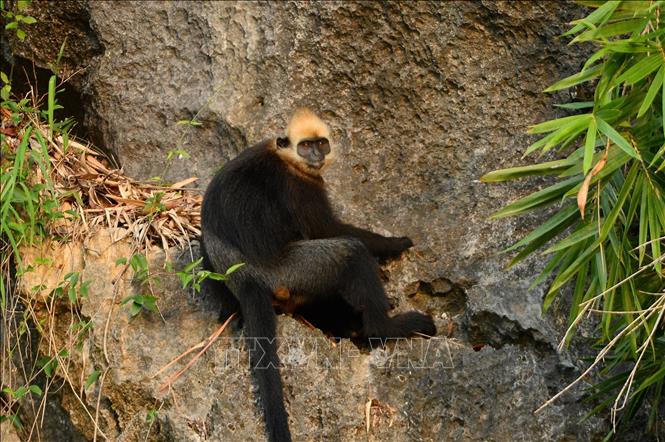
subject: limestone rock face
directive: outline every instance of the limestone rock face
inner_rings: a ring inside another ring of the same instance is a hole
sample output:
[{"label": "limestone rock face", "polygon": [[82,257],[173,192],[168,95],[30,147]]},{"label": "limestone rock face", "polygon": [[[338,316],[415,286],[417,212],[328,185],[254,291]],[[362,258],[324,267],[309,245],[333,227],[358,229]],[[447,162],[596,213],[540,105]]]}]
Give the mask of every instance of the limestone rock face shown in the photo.
[{"label": "limestone rock face", "polygon": [[[193,353],[165,371],[160,370],[181,353],[207,338],[217,328],[215,299],[193,298],[180,288],[175,274],[163,272],[164,252],[156,249],[149,253],[151,273],[160,279],[154,286],[160,312],[143,311],[132,318],[126,298],[143,290],[130,270],[114,263],[133,252],[123,230],[102,230],[84,243],[54,244],[26,251],[26,262],[39,262],[39,257],[58,256],[60,260],[38,265],[22,279],[23,290],[45,299],[69,271],[78,271],[82,281],[89,281],[89,295],[82,299],[75,318],[68,308],[63,308],[38,349],[43,355],[65,344],[69,328],[65,326],[82,319],[91,323],[82,347],[65,359],[73,389],[62,389],[59,401],[75,431],[64,434],[62,428],[46,428],[42,433],[46,440],[91,440],[96,436],[92,415],[97,416],[97,435],[112,440],[262,440],[263,424],[257,409],[248,366],[247,347],[242,343],[240,331],[229,327],[198,362],[188,369],[169,391],[160,388],[168,377],[184,366]],[[557,356],[518,345],[506,345],[498,349],[487,346],[477,352],[462,340],[440,336],[430,339],[396,340],[368,349],[358,348],[348,339],[337,343],[293,318],[281,316],[278,329],[279,351],[290,423],[295,440],[483,440],[547,440],[573,435],[589,437],[592,425],[577,425],[583,409],[571,398],[537,415],[531,412],[550,396],[560,366]],[[83,383],[93,370],[100,371],[100,378],[87,388]],[[158,410],[153,424],[145,422],[149,410]],[[171,261],[187,260],[189,256],[171,256]]]},{"label": "limestone rock face", "polygon": [[[327,176],[333,200],[344,220],[387,234],[411,236],[417,246],[382,269],[395,310],[418,308],[434,315],[441,334],[430,343],[435,354],[450,354],[452,364],[424,369],[377,368],[372,364],[378,353],[360,353],[349,366],[333,369],[286,368],[283,380],[295,440],[545,440],[584,437],[594,433],[598,422],[576,423],[588,409],[572,395],[537,416],[531,412],[574,377],[581,363],[556,353],[554,345],[562,330],[553,319],[541,317],[542,288],[528,289],[543,262],[533,260],[504,272],[507,257],[498,253],[534,226],[534,218],[491,222],[487,217],[506,203],[534,189],[533,181],[491,186],[477,180],[488,171],[517,164],[530,139],[524,133],[528,125],[553,116],[551,100],[540,92],[555,80],[576,70],[584,57],[558,38],[567,22],[581,14],[573,5],[553,2],[269,2],[35,2],[31,7],[43,24],[67,15],[48,12],[74,7],[76,20],[68,26],[43,26],[43,31],[21,43],[4,33],[12,57],[32,58],[45,68],[66,34],[78,44],[62,60],[70,71],[85,68],[73,84],[82,101],[85,128],[97,143],[116,154],[126,173],[143,180],[157,175],[176,180],[196,175],[202,189],[217,169],[248,145],[281,134],[294,108],[308,105],[330,124],[341,156]],[[145,412],[157,404],[157,381],[149,378],[159,367],[215,329],[213,309],[188,302],[186,294],[163,290],[162,319],[157,315],[143,315],[131,320],[118,310],[106,335],[106,356],[100,355],[106,316],[95,330],[91,357],[107,371],[103,392],[102,428],[112,440],[138,440],[146,436]],[[260,440],[262,432],[246,370],[225,369],[225,344],[214,347],[178,384],[177,405],[169,398],[151,429],[152,436],[162,440]],[[95,317],[120,301],[110,290],[113,259],[91,260],[79,264],[98,281],[83,314]],[[290,318],[281,317],[280,335],[326,339]],[[74,423],[86,438],[94,437],[94,429],[74,401],[66,402]],[[191,157],[166,161],[173,149],[185,149]],[[203,124],[198,128],[176,122],[194,118]],[[323,346],[323,356],[340,350]],[[353,344],[345,341],[339,347],[354,350]]]}]

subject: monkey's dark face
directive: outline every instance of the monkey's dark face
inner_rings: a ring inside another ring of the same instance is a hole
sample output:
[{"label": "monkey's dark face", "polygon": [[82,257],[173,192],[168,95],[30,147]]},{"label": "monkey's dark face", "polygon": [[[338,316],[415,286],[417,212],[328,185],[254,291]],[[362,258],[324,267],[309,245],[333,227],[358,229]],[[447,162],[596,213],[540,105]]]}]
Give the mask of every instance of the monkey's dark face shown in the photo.
[{"label": "monkey's dark face", "polygon": [[327,125],[308,109],[299,109],[294,115],[289,124],[286,131],[286,137],[276,139],[274,146],[276,152],[297,174],[311,177],[319,181],[322,171],[333,162],[335,155],[335,146],[330,137],[330,131]]},{"label": "monkey's dark face", "polygon": [[299,142],[297,146],[297,154],[304,160],[308,167],[318,170],[322,168],[326,161],[326,157],[331,151],[330,144],[327,138],[315,138],[311,139],[306,139]]},{"label": "monkey's dark face", "polygon": [[300,171],[313,176],[319,175],[326,166],[331,162],[333,155],[333,150],[330,141],[325,137],[310,137],[299,140],[295,145],[287,138],[277,138],[276,143],[277,149],[280,156],[294,166]]}]

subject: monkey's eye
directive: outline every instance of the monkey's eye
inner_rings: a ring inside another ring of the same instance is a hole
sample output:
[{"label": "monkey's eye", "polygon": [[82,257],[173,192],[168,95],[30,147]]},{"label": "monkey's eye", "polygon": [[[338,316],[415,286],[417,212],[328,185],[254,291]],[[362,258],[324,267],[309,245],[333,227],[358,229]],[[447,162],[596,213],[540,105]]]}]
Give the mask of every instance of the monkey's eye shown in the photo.
[{"label": "monkey's eye", "polygon": [[310,149],[312,143],[309,141],[304,141],[300,143],[302,147],[306,149]]},{"label": "monkey's eye", "polygon": [[290,143],[288,138],[277,138],[276,143],[279,148],[286,148],[288,147]]},{"label": "monkey's eye", "polygon": [[329,154],[331,150],[329,141],[326,139],[324,138],[319,141],[319,148],[323,154]]}]

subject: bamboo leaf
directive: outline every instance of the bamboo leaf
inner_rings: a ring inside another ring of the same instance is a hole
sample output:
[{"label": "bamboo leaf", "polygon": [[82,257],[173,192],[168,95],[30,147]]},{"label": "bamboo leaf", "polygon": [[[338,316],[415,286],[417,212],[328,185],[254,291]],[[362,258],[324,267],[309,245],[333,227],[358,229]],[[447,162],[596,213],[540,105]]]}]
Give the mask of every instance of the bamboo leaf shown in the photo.
[{"label": "bamboo leaf", "polygon": [[[621,1],[608,1],[598,8],[595,11],[585,18],[584,22],[592,24],[595,24],[600,22],[607,17],[611,16],[611,15],[619,5]],[[582,20],[578,20],[572,23],[579,23],[571,29],[562,35],[565,36],[575,34],[579,32],[585,28]]]},{"label": "bamboo leaf", "polygon": [[663,83],[663,78],[665,75],[665,66],[661,66],[658,72],[654,78],[642,104],[638,112],[637,117],[640,118],[650,107],[657,93],[660,89]]},{"label": "bamboo leaf", "polygon": [[[561,240],[546,250],[541,253],[544,255],[556,252],[568,248],[597,234],[597,226],[593,223],[589,223],[584,225],[583,225],[570,235]],[[572,206],[576,213],[578,208]]]},{"label": "bamboo leaf", "polygon": [[575,260],[569,265],[562,269],[553,282],[548,292],[548,296],[562,288],[579,270],[580,266],[590,260],[591,258],[597,250],[599,245],[599,241],[594,241],[586,250],[577,256]]},{"label": "bamboo leaf", "polygon": [[590,172],[585,178],[580,189],[577,194],[577,205],[579,209],[582,220],[584,220],[585,214],[585,209],[587,200],[588,190],[590,182],[593,176]]},{"label": "bamboo leaf", "polygon": [[583,102],[575,102],[560,104],[555,104],[556,107],[566,109],[572,110],[576,110],[588,108],[593,108],[594,106],[594,102],[592,101],[585,101]]},{"label": "bamboo leaf", "polygon": [[49,127],[49,139],[53,136],[54,128],[54,119],[56,87],[56,76],[54,75],[50,77],[48,85],[48,106],[47,111]]},{"label": "bamboo leaf", "polygon": [[560,210],[537,228],[535,229],[522,239],[503,251],[504,252],[511,251],[530,243],[559,226],[566,223],[575,218],[576,210],[575,205],[568,205],[567,207]]},{"label": "bamboo leaf", "polygon": [[602,119],[596,118],[597,122],[598,128],[601,132],[613,141],[616,145],[633,158],[638,159],[638,156],[632,147],[618,132]]},{"label": "bamboo leaf", "polygon": [[657,382],[662,382],[665,377],[665,358],[662,362],[660,368],[651,375],[642,381],[638,387],[633,394],[639,393],[643,391],[650,386]]},{"label": "bamboo leaf", "polygon": [[531,194],[510,204],[492,215],[491,218],[496,219],[523,213],[531,209],[554,201],[560,198],[568,190],[576,185],[581,179],[577,177],[573,177]]},{"label": "bamboo leaf", "polygon": [[631,168],[623,185],[620,193],[612,210],[603,222],[599,237],[600,241],[604,241],[614,226],[616,220],[619,215],[628,196],[633,189],[637,177],[638,165],[636,162]]},{"label": "bamboo leaf", "polygon": [[656,198],[655,192],[649,192],[649,205],[648,209],[649,215],[649,227],[651,243],[652,256],[654,259],[654,266],[658,275],[662,274],[662,263],[656,259],[662,256],[660,246],[661,241],[660,238],[663,232],[660,227],[660,223],[658,221],[658,214],[665,212],[665,207],[663,207],[662,201]]},{"label": "bamboo leaf", "polygon": [[608,151],[606,150],[604,154],[598,162],[594,167],[592,171],[587,175],[580,188],[577,195],[577,202],[579,210],[580,210],[581,218],[584,219],[585,209],[587,198],[588,189],[592,178],[600,173],[600,171],[604,168],[607,161]]},{"label": "bamboo leaf", "polygon": [[589,125],[587,132],[585,144],[583,166],[583,173],[586,175],[590,169],[592,164],[593,157],[596,140],[596,135],[597,127],[595,119],[592,119]]},{"label": "bamboo leaf", "polygon": [[566,158],[566,159],[540,163],[534,165],[515,167],[493,171],[479,178],[483,182],[500,182],[527,176],[536,176],[556,174],[565,169],[573,165],[577,160],[574,158]]},{"label": "bamboo leaf", "polygon": [[615,80],[618,84],[625,82],[627,84],[631,85],[636,83],[659,68],[663,65],[663,59],[659,52],[650,56],[645,57],[626,71]]},{"label": "bamboo leaf", "polygon": [[576,85],[589,81],[599,76],[601,72],[603,65],[598,65],[600,66],[595,66],[586,70],[562,79],[546,89],[544,92],[554,92],[563,89],[569,88]]},{"label": "bamboo leaf", "polygon": [[643,262],[645,254],[648,231],[648,211],[649,189],[648,185],[643,185],[642,190],[640,206],[640,213],[638,227],[638,244],[640,244],[638,251],[639,256],[638,263],[641,266]]},{"label": "bamboo leaf", "polygon": [[592,114],[582,114],[580,115],[574,115],[544,122],[530,127],[528,133],[535,134],[545,133],[564,128],[579,125],[584,125],[592,118]]}]

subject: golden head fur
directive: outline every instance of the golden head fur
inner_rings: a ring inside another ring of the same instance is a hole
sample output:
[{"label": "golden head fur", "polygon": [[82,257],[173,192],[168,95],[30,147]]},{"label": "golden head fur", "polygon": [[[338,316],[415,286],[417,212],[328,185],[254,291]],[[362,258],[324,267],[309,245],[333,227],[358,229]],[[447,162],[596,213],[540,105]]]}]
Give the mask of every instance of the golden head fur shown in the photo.
[{"label": "golden head fur", "polygon": [[[335,157],[335,147],[330,137],[330,132],[329,128],[318,116],[308,109],[304,108],[300,108],[295,111],[287,127],[286,134],[290,145],[286,148],[277,148],[278,155],[301,173],[313,176],[318,176],[326,168],[331,164]],[[319,169],[313,169],[308,167],[303,160],[297,153],[297,146],[302,140],[322,138],[327,139],[330,146],[330,153],[326,154],[324,165]]]},{"label": "golden head fur", "polygon": [[287,136],[291,143],[291,144],[295,146],[302,140],[310,138],[326,138],[330,141],[329,133],[330,134],[328,126],[315,114],[308,109],[304,108],[301,108],[296,110],[287,128]]}]

